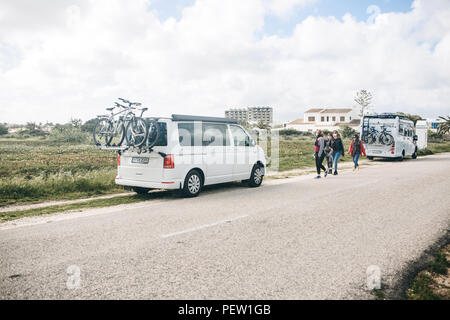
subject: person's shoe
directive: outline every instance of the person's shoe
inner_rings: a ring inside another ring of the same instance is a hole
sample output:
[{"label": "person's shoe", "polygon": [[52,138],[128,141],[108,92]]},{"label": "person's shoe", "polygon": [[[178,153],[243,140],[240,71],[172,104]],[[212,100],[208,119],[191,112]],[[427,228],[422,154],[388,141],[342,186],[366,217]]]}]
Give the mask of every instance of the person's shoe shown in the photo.
[{"label": "person's shoe", "polygon": [[332,169],[329,169],[328,174],[332,174]]},{"label": "person's shoe", "polygon": [[334,176],[338,175],[338,173],[336,170],[333,175],[336,175]]},{"label": "person's shoe", "polygon": [[328,174],[328,171],[325,171],[324,174],[325,179],[326,178]]},{"label": "person's shoe", "polygon": [[357,169],[358,171],[360,168],[358,164]]},{"label": "person's shoe", "polygon": [[314,178],[315,179],[321,179],[321,176],[319,175]]}]

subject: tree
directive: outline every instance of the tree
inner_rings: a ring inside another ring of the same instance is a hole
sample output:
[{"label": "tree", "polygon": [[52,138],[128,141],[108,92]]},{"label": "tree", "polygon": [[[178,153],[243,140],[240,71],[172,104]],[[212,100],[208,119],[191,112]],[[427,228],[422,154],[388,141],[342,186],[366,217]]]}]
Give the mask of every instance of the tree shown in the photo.
[{"label": "tree", "polygon": [[262,120],[259,120],[257,124],[256,125],[257,128],[261,129],[265,130],[263,129],[267,130],[271,128],[271,126],[267,123]]},{"label": "tree", "polygon": [[361,117],[364,116],[368,108],[372,101],[373,96],[372,95],[369,91],[365,90],[360,90],[362,91],[359,91],[354,99],[354,101],[360,105],[361,107],[360,115]]},{"label": "tree", "polygon": [[247,121],[243,120],[239,120],[238,123],[243,127],[247,129],[251,128],[250,127],[250,125]]},{"label": "tree", "polygon": [[4,135],[8,133],[8,129],[4,124],[0,124],[0,135]]},{"label": "tree", "polygon": [[445,117],[441,116],[440,119],[444,120],[444,122],[440,123],[438,127],[438,133],[443,134],[450,133],[450,116]]},{"label": "tree", "polygon": [[422,120],[422,117],[419,115],[408,114],[401,112],[397,112],[398,115],[400,115],[404,116],[409,119],[413,121],[415,126],[415,124],[416,124],[418,120]]},{"label": "tree", "polygon": [[357,132],[357,131],[347,125],[341,125],[339,130],[343,138],[352,138]]},{"label": "tree", "polygon": [[94,118],[87,121],[81,126],[81,130],[85,132],[92,132],[94,128],[94,127],[98,120],[97,118]]},{"label": "tree", "polygon": [[75,128],[81,129],[82,125],[82,120],[80,119],[71,118],[71,122],[70,120],[71,125]]}]

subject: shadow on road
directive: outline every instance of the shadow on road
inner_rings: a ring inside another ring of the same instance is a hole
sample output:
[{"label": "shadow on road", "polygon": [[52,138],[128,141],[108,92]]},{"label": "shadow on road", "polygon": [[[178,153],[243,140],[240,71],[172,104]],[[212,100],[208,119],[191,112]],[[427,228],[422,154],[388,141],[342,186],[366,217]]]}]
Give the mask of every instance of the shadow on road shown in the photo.
[{"label": "shadow on road", "polygon": [[[144,200],[163,199],[178,199],[176,198],[182,199],[184,198],[180,190],[151,190],[148,194],[142,195],[137,194],[132,197]],[[229,190],[234,190],[242,188],[248,189],[247,185],[243,183],[239,182],[228,182],[230,183],[225,183],[213,185],[205,186],[203,187],[201,195],[213,194],[216,193]]]}]

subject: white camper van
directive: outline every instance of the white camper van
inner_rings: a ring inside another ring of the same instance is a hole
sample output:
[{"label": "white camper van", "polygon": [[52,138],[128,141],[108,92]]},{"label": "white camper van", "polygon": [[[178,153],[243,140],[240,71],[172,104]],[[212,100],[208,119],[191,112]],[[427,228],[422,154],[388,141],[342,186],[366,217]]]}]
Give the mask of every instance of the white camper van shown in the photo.
[{"label": "white camper van", "polygon": [[410,156],[416,160],[418,151],[417,144],[417,136],[415,135],[414,122],[407,118],[396,114],[380,114],[376,115],[364,116],[362,120],[361,133],[362,140],[364,143],[368,159],[371,160],[376,157],[389,158],[395,158],[402,161],[405,156]]},{"label": "white camper van", "polygon": [[251,187],[259,187],[265,174],[266,160],[264,152],[251,137],[248,132],[233,119],[179,115],[172,115],[172,118],[158,118],[160,133],[158,140],[151,152],[139,153],[131,149],[122,152],[119,156],[116,183],[130,188],[139,193],[146,193],[151,189],[180,189],[187,197],[194,197],[199,194],[203,186],[241,180],[247,183]]}]

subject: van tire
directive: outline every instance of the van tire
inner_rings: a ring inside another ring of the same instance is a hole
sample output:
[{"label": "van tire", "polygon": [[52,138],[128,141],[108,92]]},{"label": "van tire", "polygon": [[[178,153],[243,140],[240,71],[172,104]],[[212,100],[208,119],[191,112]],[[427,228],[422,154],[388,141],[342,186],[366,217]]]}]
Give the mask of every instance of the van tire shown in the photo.
[{"label": "van tire", "polygon": [[151,190],[147,188],[138,187],[134,187],[133,190],[135,192],[140,195],[144,195],[148,193]]},{"label": "van tire", "polygon": [[191,170],[186,176],[183,187],[182,192],[183,195],[190,198],[198,196],[201,191],[203,184],[203,180],[201,174],[196,170]]},{"label": "van tire", "polygon": [[367,160],[371,160],[371,161],[375,159],[373,158],[375,157],[371,156],[366,157],[369,159]]},{"label": "van tire", "polygon": [[412,154],[412,159],[417,159],[418,155],[418,151],[416,146],[415,152]]},{"label": "van tire", "polygon": [[263,166],[259,164],[255,164],[253,167],[252,172],[250,178],[248,182],[248,186],[253,188],[255,187],[259,187],[262,183],[264,176],[264,168]]}]

